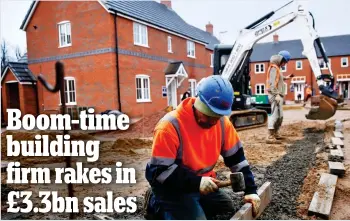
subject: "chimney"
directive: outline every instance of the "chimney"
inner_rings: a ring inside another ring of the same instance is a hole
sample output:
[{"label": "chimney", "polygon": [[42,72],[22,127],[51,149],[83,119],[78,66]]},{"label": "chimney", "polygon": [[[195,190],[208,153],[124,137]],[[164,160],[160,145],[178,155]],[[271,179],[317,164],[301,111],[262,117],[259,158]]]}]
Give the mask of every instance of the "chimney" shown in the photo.
[{"label": "chimney", "polygon": [[273,43],[278,43],[279,42],[279,38],[278,34],[275,33],[273,36]]},{"label": "chimney", "polygon": [[171,4],[171,0],[161,0],[160,3],[165,5],[169,8],[171,9],[172,8]]},{"label": "chimney", "polygon": [[206,32],[208,32],[213,35],[213,26],[209,21],[208,24],[206,26]]}]

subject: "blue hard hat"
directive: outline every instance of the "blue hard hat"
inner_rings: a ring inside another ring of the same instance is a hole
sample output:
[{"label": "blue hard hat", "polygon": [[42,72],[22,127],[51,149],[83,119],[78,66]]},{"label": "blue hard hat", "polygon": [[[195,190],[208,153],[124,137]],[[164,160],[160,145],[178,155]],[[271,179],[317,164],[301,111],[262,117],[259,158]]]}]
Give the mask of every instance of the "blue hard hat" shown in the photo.
[{"label": "blue hard hat", "polygon": [[201,80],[198,85],[197,90],[197,94],[200,99],[210,110],[216,114],[221,115],[229,115],[231,112],[231,108],[233,103],[234,97],[234,93],[233,88],[230,82],[219,75],[214,75]]},{"label": "blue hard hat", "polygon": [[278,54],[282,56],[285,60],[287,62],[291,59],[291,55],[288,51],[284,50],[282,52],[281,50]]}]

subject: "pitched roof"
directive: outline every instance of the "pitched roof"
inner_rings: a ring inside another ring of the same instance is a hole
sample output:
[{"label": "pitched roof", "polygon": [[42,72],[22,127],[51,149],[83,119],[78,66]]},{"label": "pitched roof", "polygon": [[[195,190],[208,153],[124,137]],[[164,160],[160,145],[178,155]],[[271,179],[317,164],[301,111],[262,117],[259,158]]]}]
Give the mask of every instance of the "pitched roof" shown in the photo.
[{"label": "pitched roof", "polygon": [[118,13],[124,14],[168,30],[185,36],[189,38],[209,44],[207,48],[211,49],[215,48],[213,46],[219,42],[217,38],[211,34],[198,28],[188,24],[173,10],[162,4],[155,1],[118,1],[106,0],[102,2],[108,10],[114,10]]},{"label": "pitched roof", "polygon": [[214,50],[215,45],[220,43],[220,42],[215,36],[208,32],[195,27],[207,41],[209,43],[206,46],[207,49]]},{"label": "pitched roof", "polygon": [[[219,40],[211,34],[187,23],[173,10],[162,4],[155,1],[145,0],[147,1],[133,0],[100,0],[99,3],[109,12],[115,11],[119,14],[125,15],[133,18],[156,26],[186,37],[190,39],[198,41],[206,45],[206,48],[213,50],[214,44],[218,44]],[[37,3],[36,1],[33,1],[21,25],[21,29],[24,30],[27,23],[36,7]]]},{"label": "pitched roof", "polygon": [[[303,48],[302,44],[300,40],[289,40],[287,41],[280,41],[277,43],[272,42],[256,44],[253,48],[253,52],[251,56],[251,62],[269,61],[271,56],[277,53],[282,50],[287,50],[291,53],[292,59],[300,59],[307,58],[302,54]],[[321,41],[328,57],[337,56],[350,55],[350,35],[340,35],[334,36],[321,37]],[[317,56],[321,57],[317,47]]]},{"label": "pitched roof", "polygon": [[[26,63],[13,62],[9,62],[6,67],[5,70],[10,69],[13,74],[15,75],[16,79],[20,82],[29,82],[36,81],[36,78],[28,68],[28,64]],[[4,70],[1,80],[2,81],[5,76],[6,72]]]},{"label": "pitched roof", "polygon": [[173,62],[169,63],[165,71],[165,75],[169,75],[176,74],[176,73],[183,62],[179,61],[181,62]]}]

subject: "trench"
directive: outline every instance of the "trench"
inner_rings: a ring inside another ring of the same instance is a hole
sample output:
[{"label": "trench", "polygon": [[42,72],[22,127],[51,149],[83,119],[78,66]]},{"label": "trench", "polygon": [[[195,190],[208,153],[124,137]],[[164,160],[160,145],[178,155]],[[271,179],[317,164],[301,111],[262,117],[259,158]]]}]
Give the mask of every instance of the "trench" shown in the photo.
[{"label": "trench", "polygon": [[[309,169],[315,164],[316,156],[315,149],[318,147],[323,147],[324,129],[306,128],[303,132],[304,138],[290,144],[287,149],[287,153],[280,159],[276,161],[272,164],[266,167],[252,165],[251,168],[255,177],[255,181],[258,187],[268,181],[272,183],[272,200],[269,205],[258,219],[264,220],[268,219],[273,220],[277,219],[281,220],[290,219],[302,219],[297,216],[298,196],[300,195],[302,186]],[[235,213],[244,203],[241,197],[234,195],[231,190],[228,188],[224,190],[231,196],[234,203],[234,212],[216,216],[215,219],[230,219]]]}]

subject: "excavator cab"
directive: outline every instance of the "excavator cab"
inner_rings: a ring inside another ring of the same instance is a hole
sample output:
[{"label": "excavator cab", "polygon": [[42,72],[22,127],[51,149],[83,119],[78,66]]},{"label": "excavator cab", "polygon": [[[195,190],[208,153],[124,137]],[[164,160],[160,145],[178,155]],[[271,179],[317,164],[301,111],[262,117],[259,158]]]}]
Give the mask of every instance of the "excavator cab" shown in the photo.
[{"label": "excavator cab", "polygon": [[[271,112],[271,108],[269,104],[255,104],[249,85],[250,85],[250,69],[249,60],[252,50],[250,50],[240,64],[240,68],[236,70],[230,81],[234,89],[235,100],[232,109],[232,114],[230,118],[236,129],[243,129],[265,125],[267,121],[267,114]],[[334,115],[337,109],[338,104],[344,101],[340,98],[334,89],[334,77],[330,74],[322,74],[315,80],[324,82],[324,84],[319,86],[320,95],[313,96],[311,99],[311,107],[308,114],[305,115],[306,118],[312,120],[324,120],[328,119]],[[234,45],[217,45],[214,49],[214,75],[220,75],[222,72],[229,58],[231,52]]]},{"label": "excavator cab", "polygon": [[[332,71],[329,67],[329,61],[315,27],[315,23],[314,18],[311,12],[307,10],[307,5],[302,1],[296,1],[292,0],[276,10],[270,12],[252,23],[241,30],[233,46],[221,45],[217,45],[214,49],[214,74],[217,74],[230,81],[234,89],[235,99],[232,109],[233,111],[231,120],[235,127],[250,127],[253,125],[262,125],[266,123],[267,117],[266,111],[260,110],[253,109],[251,103],[252,100],[249,85],[250,81],[249,70],[249,60],[253,50],[253,46],[261,39],[294,22],[300,25],[300,35],[303,48],[302,54],[308,59],[314,75],[316,79],[320,95],[312,97],[312,103],[310,111],[306,116],[307,119],[316,120],[323,120],[328,119],[334,115],[337,109],[338,103],[343,102],[334,89],[334,80]],[[274,20],[270,19],[275,13],[289,5],[294,7],[292,11]],[[324,62],[328,69],[329,74],[322,73],[318,61],[318,57],[322,57]],[[257,113],[263,111],[264,113]]]},{"label": "excavator cab", "polygon": [[[252,101],[252,96],[250,88],[250,71],[249,58],[252,50],[247,53],[246,59],[242,60],[239,68],[235,72],[229,80],[234,90],[234,101],[232,107],[232,112],[230,116],[230,121],[234,126],[236,130],[239,130],[257,127],[266,125],[268,117],[267,112],[263,109],[259,109],[254,107]],[[233,47],[232,45],[216,45],[214,49],[214,75],[221,75],[224,68],[228,60]]]}]

